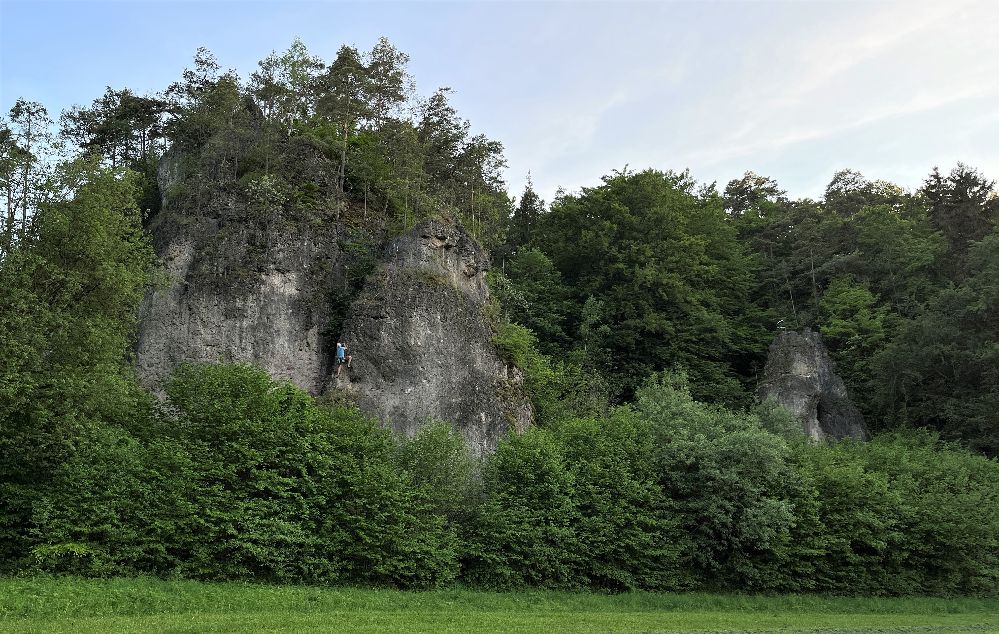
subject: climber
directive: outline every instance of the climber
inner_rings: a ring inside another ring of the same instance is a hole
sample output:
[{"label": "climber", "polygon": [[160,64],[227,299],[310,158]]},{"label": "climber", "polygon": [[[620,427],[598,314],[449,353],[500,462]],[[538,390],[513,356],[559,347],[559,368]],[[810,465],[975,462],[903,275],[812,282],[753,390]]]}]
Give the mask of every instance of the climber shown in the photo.
[{"label": "climber", "polygon": [[347,344],[342,342],[337,342],[336,347],[336,362],[337,368],[336,373],[336,377],[339,378],[341,373],[343,364],[346,363],[348,370],[351,366],[352,356],[347,354],[348,348]]}]

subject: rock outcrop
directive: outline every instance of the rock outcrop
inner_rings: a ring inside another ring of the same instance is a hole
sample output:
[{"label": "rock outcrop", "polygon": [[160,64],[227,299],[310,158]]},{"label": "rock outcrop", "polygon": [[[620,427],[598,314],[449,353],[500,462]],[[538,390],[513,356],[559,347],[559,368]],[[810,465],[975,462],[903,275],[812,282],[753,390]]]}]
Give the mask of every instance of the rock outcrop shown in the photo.
[{"label": "rock outcrop", "polygon": [[181,187],[196,187],[179,176],[179,158],[168,154],[160,164],[159,181],[165,204],[151,226],[156,251],[164,265],[163,279],[149,291],[141,307],[136,347],[137,369],[141,380],[153,390],[182,362],[250,362],[268,371],[275,378],[286,379],[316,395],[321,389],[328,371],[328,344],[322,333],[329,319],[328,288],[338,283],[338,275],[344,264],[338,238],[341,229],[334,224],[317,225],[276,216],[265,218],[249,209],[246,201],[224,189],[209,193],[196,209],[191,202],[173,200],[166,194]]},{"label": "rock outcrop", "polygon": [[[161,161],[158,178],[164,204],[150,226],[156,251],[165,266],[161,281],[149,291],[141,307],[135,352],[139,378],[154,391],[183,362],[249,362],[262,368],[275,378],[288,380],[314,395],[330,392],[353,399],[361,409],[401,433],[412,434],[430,419],[446,420],[460,429],[474,454],[490,451],[508,430],[522,430],[531,423],[533,413],[518,371],[501,360],[492,341],[485,274],[487,259],[479,245],[455,223],[442,220],[428,221],[387,244],[377,219],[344,221],[335,199],[300,216],[290,206],[261,208],[250,187],[204,182],[183,156],[168,155]],[[305,147],[294,164],[302,181],[317,184],[318,191],[333,189],[323,179],[336,172],[319,153]],[[338,382],[335,377],[335,341],[339,334],[351,345],[353,365]],[[382,252],[381,260],[367,282],[363,280]]]},{"label": "rock outcrop", "polygon": [[772,398],[792,411],[802,422],[803,432],[815,440],[828,437],[866,439],[869,435],[863,416],[848,398],[846,387],[840,377],[835,374],[833,363],[818,333],[805,329],[801,333],[785,330],[779,331],[769,349],[763,380],[758,390],[760,399]]},{"label": "rock outcrop", "polygon": [[494,449],[499,438],[510,430],[523,431],[532,421],[532,409],[524,392],[520,372],[500,358],[494,345],[487,309],[488,295],[485,279],[487,260],[479,245],[458,225],[445,220],[428,220],[389,244],[381,263],[347,313],[342,340],[346,342],[353,358],[350,369],[343,368],[339,377],[332,371],[328,391],[348,394],[365,411],[400,433],[411,435],[431,419],[451,421],[460,430],[472,452],[480,455]]}]

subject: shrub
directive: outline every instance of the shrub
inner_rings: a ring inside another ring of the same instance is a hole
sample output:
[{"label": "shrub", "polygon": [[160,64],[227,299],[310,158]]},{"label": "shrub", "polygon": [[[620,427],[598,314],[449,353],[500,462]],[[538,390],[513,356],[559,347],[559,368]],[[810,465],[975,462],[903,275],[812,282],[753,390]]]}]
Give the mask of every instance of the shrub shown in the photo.
[{"label": "shrub", "polygon": [[575,535],[579,545],[579,572],[591,587],[620,591],[633,589],[674,590],[688,585],[680,569],[679,554],[682,541],[671,503],[658,485],[652,457],[655,453],[654,439],[649,424],[628,408],[620,408],[609,418],[574,420],[561,425],[558,430],[573,479],[576,511]]},{"label": "shrub", "polygon": [[573,527],[577,519],[572,476],[558,443],[549,431],[534,429],[523,434],[508,437],[486,461],[483,474],[484,497],[469,532],[464,535],[464,577],[473,583],[492,588],[514,588],[526,586],[555,587],[579,587],[583,581],[578,575],[579,555],[578,543]]},{"label": "shrub", "polygon": [[78,438],[74,455],[57,470],[52,481],[34,505],[33,522],[36,545],[32,552],[34,566],[45,571],[102,576],[143,573],[167,573],[177,568],[179,562],[175,539],[182,532],[181,523],[191,510],[187,500],[190,489],[190,465],[186,456],[172,441],[161,439],[145,445],[123,430],[108,426],[91,426]]},{"label": "shrub", "polygon": [[796,522],[794,501],[799,485],[788,444],[781,438],[765,430],[755,416],[693,401],[682,374],[664,374],[655,377],[638,391],[636,409],[654,427],[659,449],[657,454],[660,486],[675,505],[684,536],[683,559],[692,573],[709,585],[756,590],[769,589],[789,584],[787,564],[792,561],[793,531]]}]

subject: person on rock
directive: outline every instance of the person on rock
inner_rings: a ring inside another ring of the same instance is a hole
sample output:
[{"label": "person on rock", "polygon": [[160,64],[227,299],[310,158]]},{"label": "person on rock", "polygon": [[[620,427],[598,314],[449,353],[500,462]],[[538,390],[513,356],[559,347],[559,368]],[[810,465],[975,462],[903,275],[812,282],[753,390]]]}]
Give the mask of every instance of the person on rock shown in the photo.
[{"label": "person on rock", "polygon": [[348,350],[348,344],[341,342],[337,342],[336,347],[336,366],[337,364],[336,377],[340,377],[343,365],[346,364],[348,369],[351,367],[352,355],[347,354]]}]

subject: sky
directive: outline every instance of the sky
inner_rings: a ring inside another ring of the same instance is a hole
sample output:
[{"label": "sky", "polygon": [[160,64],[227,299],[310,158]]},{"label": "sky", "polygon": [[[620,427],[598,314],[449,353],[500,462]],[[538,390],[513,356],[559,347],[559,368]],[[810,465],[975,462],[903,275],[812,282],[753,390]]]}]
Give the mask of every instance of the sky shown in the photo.
[{"label": "sky", "polygon": [[503,142],[508,163],[506,179],[514,196],[521,191],[529,171],[538,192],[549,201],[560,187],[569,193],[600,184],[600,176],[624,169],[689,170],[698,181],[724,184],[750,170],[773,178],[793,197],[820,197],[835,171],[846,168],[915,189],[935,165],[946,171],[961,161],[999,179],[999,1],[877,2],[841,1],[561,2],[266,2],[154,1],[78,2],[0,0],[0,108],[4,114],[19,96],[41,102],[54,114],[74,104],[88,104],[110,86],[154,93],[178,78],[200,45],[212,49],[222,65],[248,76],[261,58],[300,37],[312,52],[330,62],[343,43],[367,50],[383,35],[408,55],[419,94],[428,95],[441,85],[454,88],[453,103],[475,132]]}]

